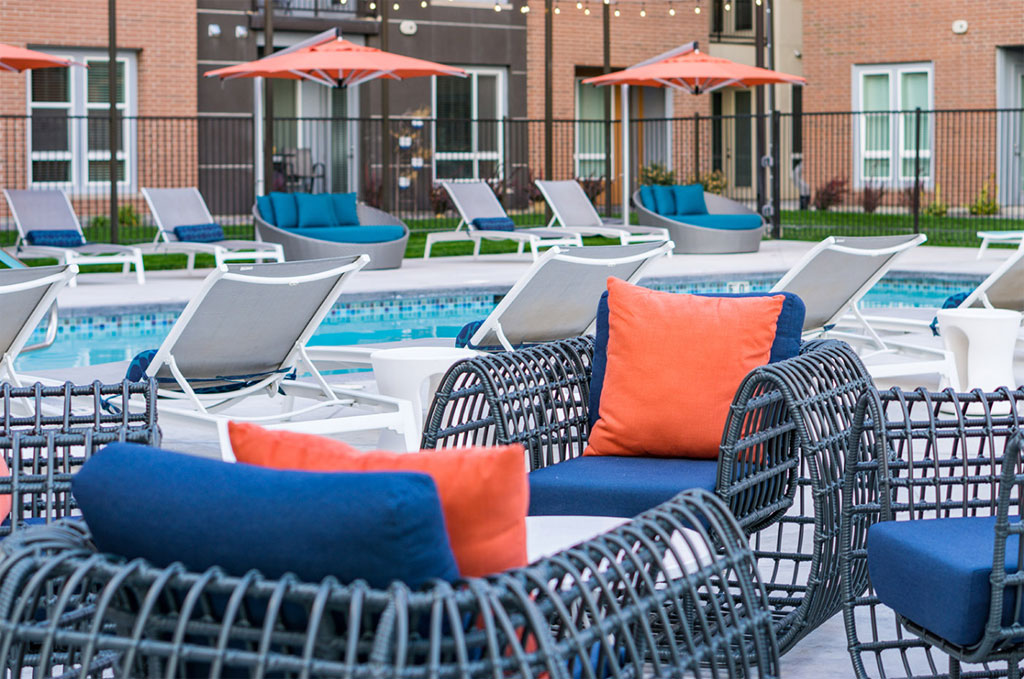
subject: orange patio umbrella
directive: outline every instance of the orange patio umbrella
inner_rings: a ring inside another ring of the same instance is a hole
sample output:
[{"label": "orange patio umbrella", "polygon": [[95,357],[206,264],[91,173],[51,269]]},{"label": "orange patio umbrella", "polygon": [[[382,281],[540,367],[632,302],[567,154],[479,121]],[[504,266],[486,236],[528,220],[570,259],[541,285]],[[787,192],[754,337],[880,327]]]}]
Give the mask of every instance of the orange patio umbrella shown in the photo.
[{"label": "orange patio umbrella", "polygon": [[306,79],[326,85],[348,87],[379,78],[399,80],[408,78],[441,75],[467,76],[463,69],[383,51],[372,47],[360,45],[338,38],[328,42],[312,45],[278,55],[272,55],[255,61],[217,69],[206,73],[206,77],[219,77],[225,79],[244,77],[258,77],[296,79]]},{"label": "orange patio umbrella", "polygon": [[0,44],[0,70],[15,72],[22,72],[28,69],[55,67],[65,67],[73,65],[82,66],[85,65],[66,58],[54,56],[41,52],[4,44]]}]

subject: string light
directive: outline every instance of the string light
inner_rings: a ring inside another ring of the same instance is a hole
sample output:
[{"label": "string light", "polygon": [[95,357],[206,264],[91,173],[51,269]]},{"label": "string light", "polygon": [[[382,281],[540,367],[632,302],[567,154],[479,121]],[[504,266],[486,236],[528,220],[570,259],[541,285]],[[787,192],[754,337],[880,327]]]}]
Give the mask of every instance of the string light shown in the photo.
[{"label": "string light", "polygon": [[376,10],[377,6],[375,2],[370,2],[369,4],[369,8],[372,12],[372,10]]},{"label": "string light", "polygon": [[588,16],[592,13],[589,7],[589,0],[584,8],[584,13],[587,17]]},{"label": "string light", "polygon": [[576,3],[576,6],[577,10],[582,10],[583,8],[583,4],[582,2],[578,0]]},{"label": "string light", "polygon": [[395,2],[393,5],[393,9],[394,11],[398,11],[400,8],[400,7],[399,3]]},{"label": "string light", "polygon": [[558,15],[559,13],[560,15],[560,7],[559,7],[556,5],[554,9],[554,14]]},{"label": "string light", "polygon": [[701,8],[698,4],[694,9],[695,14],[698,14],[698,16],[701,12]]},{"label": "string light", "polygon": [[669,7],[668,14],[671,16],[675,16],[676,14],[675,8],[673,7],[671,3],[669,3]]},{"label": "string light", "polygon": [[421,2],[420,4],[421,8],[425,8],[429,5],[428,4],[427,0],[421,0]]},{"label": "string light", "polygon": [[496,1],[493,8],[495,12],[501,12],[501,7],[500,3]]},{"label": "string light", "polygon": [[621,13],[619,9],[615,9],[614,12],[614,16],[617,17],[621,16]]},{"label": "string light", "polygon": [[647,16],[645,5],[643,4],[642,3],[640,13],[640,17],[643,18]]},{"label": "string light", "polygon": [[524,4],[520,9],[521,13],[525,14],[529,13],[530,9],[528,4]]},{"label": "string light", "polygon": [[728,12],[729,11],[731,11],[731,3],[727,2],[724,5],[724,10]]}]

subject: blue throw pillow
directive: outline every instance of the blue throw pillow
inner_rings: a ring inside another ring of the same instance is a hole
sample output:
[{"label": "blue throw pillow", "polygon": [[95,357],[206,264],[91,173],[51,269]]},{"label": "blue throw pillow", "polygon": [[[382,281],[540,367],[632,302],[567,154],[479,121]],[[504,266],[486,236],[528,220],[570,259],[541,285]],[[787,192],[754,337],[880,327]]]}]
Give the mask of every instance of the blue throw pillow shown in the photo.
[{"label": "blue throw pillow", "polygon": [[183,225],[174,227],[173,231],[178,240],[184,242],[197,242],[204,243],[221,241],[225,239],[225,235],[221,225],[214,223],[209,224],[191,225]]},{"label": "blue throw pillow", "polygon": [[336,193],[334,194],[329,194],[332,202],[337,225],[342,226],[358,226],[360,223],[358,215],[356,193]]},{"label": "blue throw pillow", "polygon": [[676,201],[674,195],[674,187],[665,185],[654,185],[651,187],[654,199],[655,211],[661,215],[672,215],[676,213]]},{"label": "blue throw pillow", "polygon": [[26,239],[30,245],[57,247],[77,247],[85,244],[85,241],[81,234],[75,230],[69,229],[62,229],[58,230],[34,230],[26,232]]},{"label": "blue throw pillow", "polygon": [[[799,296],[786,292],[773,293],[767,292],[753,293],[709,293],[702,296],[719,297],[771,297],[779,295],[784,297],[782,308],[777,321],[776,334],[771,348],[769,362],[773,363],[799,355],[805,312],[805,305]],[[599,418],[599,408],[605,373],[607,368],[607,348],[609,333],[609,322],[608,295],[607,291],[602,294],[599,303],[595,329],[595,344],[592,365],[591,385],[588,404],[588,417],[591,429]],[[686,351],[685,347],[679,349]]]},{"label": "blue throw pillow", "polygon": [[332,575],[345,584],[363,578],[374,588],[384,588],[397,579],[417,588],[435,578],[453,582],[459,576],[447,535],[436,485],[427,474],[399,472],[363,472],[321,473],[279,470],[185,455],[134,444],[115,443],[98,452],[73,476],[72,491],[99,550],[128,559],[143,558],[162,568],[178,561],[194,572],[218,566],[236,577],[254,569],[273,579],[292,572],[304,581],[315,582]]},{"label": "blue throw pillow", "polygon": [[337,226],[337,219],[330,194],[294,193],[298,214],[298,228],[321,227],[330,227]]},{"label": "blue throw pillow", "polygon": [[281,228],[295,228],[298,224],[298,212],[296,200],[294,195],[289,193],[273,192],[269,195],[273,207],[273,211],[275,218],[275,225]]},{"label": "blue throw pillow", "polygon": [[676,212],[671,214],[708,214],[704,194],[704,187],[700,184],[692,184],[690,185],[676,185],[672,187],[675,200],[675,204]]},{"label": "blue throw pillow", "polygon": [[639,193],[640,191],[640,200],[644,208],[652,211],[657,212],[655,199],[652,187],[648,185],[640,186]]},{"label": "blue throw pillow", "polygon": [[478,229],[485,231],[515,231],[515,224],[509,217],[495,217],[493,218],[477,218],[472,221],[473,226]]},{"label": "blue throw pillow", "polygon": [[256,200],[259,214],[261,218],[269,224],[276,225],[276,219],[273,210],[273,204],[270,197],[265,195],[266,196],[258,196]]}]

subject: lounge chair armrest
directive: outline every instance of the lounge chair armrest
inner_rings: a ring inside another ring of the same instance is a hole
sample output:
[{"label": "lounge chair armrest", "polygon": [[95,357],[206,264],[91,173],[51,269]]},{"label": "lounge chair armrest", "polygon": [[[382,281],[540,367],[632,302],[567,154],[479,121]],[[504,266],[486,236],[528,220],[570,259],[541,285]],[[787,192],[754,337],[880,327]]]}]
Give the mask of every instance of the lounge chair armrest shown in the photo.
[{"label": "lounge chair armrest", "polygon": [[428,413],[422,444],[424,448],[445,448],[484,445],[522,444],[526,448],[531,471],[583,454],[589,432],[588,411],[593,343],[593,337],[582,337],[547,343],[514,351],[484,355],[455,364],[444,377]]}]

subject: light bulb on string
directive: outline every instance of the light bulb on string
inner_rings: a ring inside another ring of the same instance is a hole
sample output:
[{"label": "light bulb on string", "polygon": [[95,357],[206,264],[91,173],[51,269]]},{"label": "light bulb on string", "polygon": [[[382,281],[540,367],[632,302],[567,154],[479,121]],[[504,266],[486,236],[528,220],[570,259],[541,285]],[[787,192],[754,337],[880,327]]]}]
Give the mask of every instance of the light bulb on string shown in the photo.
[{"label": "light bulb on string", "polygon": [[559,15],[560,13],[560,7],[556,5],[553,11],[555,15]]},{"label": "light bulb on string", "polygon": [[642,18],[646,17],[647,13],[646,12],[645,6],[642,5],[640,12],[640,17]]},{"label": "light bulb on string", "polygon": [[589,7],[589,0],[588,1],[584,8],[584,13],[587,17],[588,16],[592,13]]},{"label": "light bulb on string", "polygon": [[377,6],[375,2],[370,2],[368,6],[371,11],[374,10],[376,10]]},{"label": "light bulb on string", "polygon": [[582,10],[583,8],[583,4],[582,2],[578,0],[576,3],[576,6],[577,10]]},{"label": "light bulb on string", "polygon": [[724,9],[726,12],[731,11],[731,3],[727,2],[725,3],[724,4]]},{"label": "light bulb on string", "polygon": [[530,9],[528,4],[525,4],[521,7],[520,12],[524,14],[529,13]]},{"label": "light bulb on string", "polygon": [[619,9],[615,9],[614,12],[614,16],[617,17],[621,16],[621,13]]},{"label": "light bulb on string", "polygon": [[421,0],[421,2],[420,4],[421,8],[425,8],[429,5],[428,4],[427,0]]},{"label": "light bulb on string", "polygon": [[673,7],[671,2],[670,1],[668,12],[669,16],[675,16],[676,14],[675,8]]},{"label": "light bulb on string", "polygon": [[701,8],[699,4],[695,6],[694,10],[695,14],[698,14],[698,16],[701,12]]},{"label": "light bulb on string", "polygon": [[400,7],[399,3],[395,2],[393,5],[393,9],[394,11],[398,11],[400,8]]},{"label": "light bulb on string", "polygon": [[501,6],[499,2],[495,2],[493,8],[495,12],[501,12]]}]

